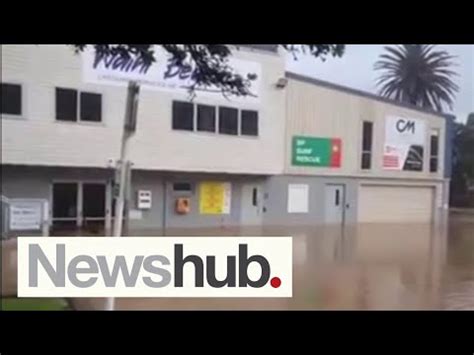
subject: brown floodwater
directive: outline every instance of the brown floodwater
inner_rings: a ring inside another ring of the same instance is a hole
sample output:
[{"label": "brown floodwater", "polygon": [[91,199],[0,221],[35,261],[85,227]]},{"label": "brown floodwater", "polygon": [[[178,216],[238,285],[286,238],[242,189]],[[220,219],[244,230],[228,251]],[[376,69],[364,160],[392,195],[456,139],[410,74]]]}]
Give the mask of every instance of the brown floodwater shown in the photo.
[{"label": "brown floodwater", "polygon": [[[213,310],[217,309],[234,310],[238,309],[317,310],[372,310],[387,309],[394,310],[433,309],[474,310],[474,215],[466,217],[453,217],[447,222],[434,225],[399,224],[362,224],[344,227],[319,226],[310,228],[294,227],[182,230],[167,231],[167,235],[287,235],[293,236],[293,298],[183,298],[179,299],[163,298],[116,298],[116,310],[197,309]],[[16,275],[16,270],[7,270],[6,265],[14,265],[5,258],[8,248],[4,247],[2,264],[3,290],[15,288],[11,275]],[[101,309],[104,299],[73,299],[72,303],[76,309]]]}]

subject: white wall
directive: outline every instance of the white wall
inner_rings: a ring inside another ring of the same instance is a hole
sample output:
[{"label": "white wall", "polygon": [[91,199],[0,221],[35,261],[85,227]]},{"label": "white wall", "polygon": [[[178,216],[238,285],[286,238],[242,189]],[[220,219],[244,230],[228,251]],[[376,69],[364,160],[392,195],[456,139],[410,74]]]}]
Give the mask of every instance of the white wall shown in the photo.
[{"label": "white wall", "polygon": [[[22,119],[2,116],[2,164],[9,164],[102,167],[106,167],[108,159],[119,157],[121,130],[123,122],[126,88],[87,84],[82,81],[81,57],[74,54],[72,48],[62,45],[42,45],[38,46],[16,45],[2,45],[2,82],[19,83],[23,85],[24,106]],[[261,99],[259,106],[251,105],[250,108],[259,110],[259,137],[244,137],[182,131],[172,131],[171,110],[173,98],[184,99],[188,97],[141,89],[137,131],[131,142],[130,157],[137,169],[273,174],[282,172],[284,160],[285,91],[276,89],[274,85],[278,79],[284,75],[284,58],[276,54],[242,49],[235,55],[240,58],[260,62],[262,66]],[[59,122],[55,120],[55,87],[75,88],[102,94],[102,123],[91,123]],[[225,98],[218,95],[218,99],[206,103],[228,105]],[[246,107],[240,104],[232,106]]]}]

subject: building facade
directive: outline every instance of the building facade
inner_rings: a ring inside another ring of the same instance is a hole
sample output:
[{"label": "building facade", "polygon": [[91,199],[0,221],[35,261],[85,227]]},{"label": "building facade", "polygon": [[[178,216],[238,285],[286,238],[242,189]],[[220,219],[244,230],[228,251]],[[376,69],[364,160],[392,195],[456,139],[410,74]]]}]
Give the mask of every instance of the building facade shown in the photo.
[{"label": "building facade", "polygon": [[[157,90],[158,83],[148,83],[141,86],[136,130],[129,143],[130,176],[131,188],[128,192],[128,227],[135,232],[153,232],[176,228],[283,225],[315,225],[323,223],[388,222],[434,222],[446,207],[449,178],[449,141],[450,119],[438,114],[407,107],[366,94],[285,72],[285,57],[275,47],[239,47],[234,54],[236,66],[258,72],[258,79],[249,98],[227,98],[216,92],[200,92],[191,100],[188,91],[180,89],[179,84]],[[116,83],[98,80],[98,75],[113,67],[126,75],[131,67],[145,73],[148,69],[137,63],[125,63],[77,54],[68,46],[48,46],[2,45],[2,195],[10,199],[42,199],[48,202],[48,215],[52,230],[111,228],[117,185],[116,170],[123,130],[126,89],[124,82]],[[160,75],[184,78],[186,73],[175,73],[168,67]]]},{"label": "building facade", "polygon": [[[285,140],[286,150],[284,172],[281,176],[273,176],[268,188],[274,191],[271,204],[280,208],[273,208],[268,217],[273,221],[283,221],[287,224],[336,223],[370,223],[383,222],[387,223],[412,222],[425,223],[439,220],[448,203],[451,145],[451,132],[453,117],[445,116],[408,107],[373,95],[287,72],[288,77]],[[302,213],[288,213],[288,205],[284,200],[291,201],[291,194],[309,196],[301,204]],[[337,152],[326,152],[326,157],[313,155],[311,151],[324,151],[324,146]],[[275,192],[288,190],[286,197]]]}]

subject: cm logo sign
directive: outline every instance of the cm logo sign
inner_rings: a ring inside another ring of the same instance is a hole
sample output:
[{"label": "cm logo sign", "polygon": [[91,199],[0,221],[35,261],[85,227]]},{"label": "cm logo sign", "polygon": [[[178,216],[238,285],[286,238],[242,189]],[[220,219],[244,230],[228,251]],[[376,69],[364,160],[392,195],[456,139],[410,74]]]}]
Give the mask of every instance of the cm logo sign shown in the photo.
[{"label": "cm logo sign", "polygon": [[403,119],[399,119],[396,123],[396,128],[398,132],[403,133],[405,132],[415,134],[415,121],[407,120]]}]

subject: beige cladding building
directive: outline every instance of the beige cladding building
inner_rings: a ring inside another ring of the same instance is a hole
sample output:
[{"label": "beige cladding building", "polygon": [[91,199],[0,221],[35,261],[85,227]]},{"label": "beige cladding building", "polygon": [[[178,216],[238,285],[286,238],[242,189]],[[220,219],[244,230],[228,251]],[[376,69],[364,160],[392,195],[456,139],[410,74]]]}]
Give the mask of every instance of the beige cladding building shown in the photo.
[{"label": "beige cladding building", "polygon": [[[450,135],[452,118],[402,105],[365,93],[285,72],[285,56],[273,47],[240,47],[235,56],[242,65],[260,72],[255,100],[227,100],[219,94],[199,96],[190,103],[188,95],[178,90],[159,91],[142,86],[137,122],[137,130],[130,144],[130,159],[133,164],[129,202],[130,228],[135,231],[154,231],[177,227],[219,227],[245,225],[315,225],[325,223],[386,222],[435,222],[447,205],[450,168]],[[48,214],[51,230],[69,228],[110,228],[113,217],[116,161],[119,155],[125,96],[124,86],[87,81],[84,74],[85,60],[66,46],[38,46],[2,45],[2,195],[9,199],[41,199],[48,202]],[[146,204],[139,199],[144,196],[150,200]]]},{"label": "beige cladding building", "polygon": [[[429,222],[437,219],[437,214],[447,207],[449,180],[444,166],[451,161],[444,159],[451,147],[446,147],[447,127],[450,123],[450,119],[442,115],[411,108],[360,92],[287,72],[288,79],[286,117],[286,150],[284,175],[301,178],[312,176],[316,176],[325,181],[323,199],[327,199],[325,206],[325,214],[329,219],[330,197],[326,194],[341,194],[341,199],[346,201],[346,210],[353,208],[352,219],[359,222]],[[341,147],[340,166],[320,166],[309,164],[300,164],[294,161],[295,150],[294,143],[295,137],[320,137],[340,140]],[[350,182],[334,186],[336,179],[350,179]],[[398,167],[391,165],[395,156],[400,160]],[[409,141],[412,131],[417,130],[415,140]],[[387,149],[398,148],[392,156]],[[397,128],[408,128],[405,132],[399,133]],[[410,122],[415,122],[415,126],[407,127]],[[418,147],[418,154],[413,154]]]}]

